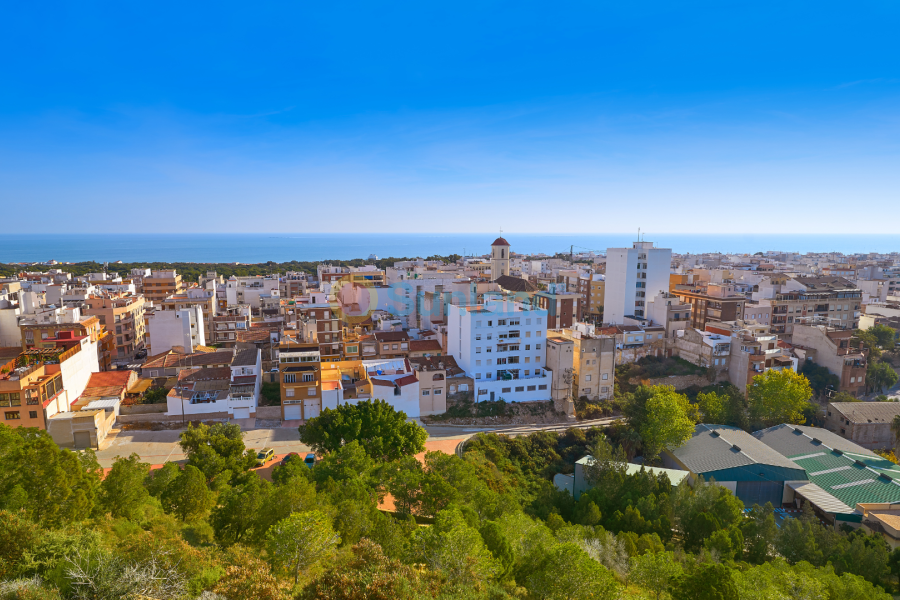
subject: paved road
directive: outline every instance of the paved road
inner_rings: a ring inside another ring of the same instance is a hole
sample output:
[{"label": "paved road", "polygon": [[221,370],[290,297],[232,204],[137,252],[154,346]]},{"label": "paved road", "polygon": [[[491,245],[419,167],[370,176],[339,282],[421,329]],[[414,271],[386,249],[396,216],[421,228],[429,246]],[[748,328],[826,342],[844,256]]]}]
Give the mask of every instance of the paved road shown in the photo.
[{"label": "paved road", "polygon": [[[130,431],[114,430],[107,439],[103,449],[96,453],[102,467],[110,467],[117,456],[126,457],[133,453],[138,454],[144,462],[157,465],[170,461],[177,461],[186,459],[177,443],[182,430],[146,431]],[[441,425],[425,427],[429,434],[428,444],[448,440],[461,441],[481,432],[496,432],[512,436],[525,435],[541,430],[556,431],[563,431],[571,427],[584,428],[607,425],[616,419],[608,418],[569,424],[486,427]],[[245,430],[243,435],[246,446],[253,449],[268,447],[275,449],[276,455],[282,455],[292,452],[303,454],[310,451],[309,447],[299,441],[296,428],[266,428]]]}]

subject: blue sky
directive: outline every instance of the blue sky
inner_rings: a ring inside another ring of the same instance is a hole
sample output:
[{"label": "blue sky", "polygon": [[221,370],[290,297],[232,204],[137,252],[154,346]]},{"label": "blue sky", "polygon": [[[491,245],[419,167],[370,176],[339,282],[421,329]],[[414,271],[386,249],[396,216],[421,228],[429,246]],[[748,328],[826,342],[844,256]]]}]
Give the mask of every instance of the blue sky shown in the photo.
[{"label": "blue sky", "polygon": [[45,231],[103,232],[113,225],[140,231],[433,231],[588,232],[659,231],[760,233],[895,232],[900,208],[900,2],[891,1],[829,2],[356,2],[295,2],[151,2],[7,3],[0,25],[0,203],[40,212]]}]

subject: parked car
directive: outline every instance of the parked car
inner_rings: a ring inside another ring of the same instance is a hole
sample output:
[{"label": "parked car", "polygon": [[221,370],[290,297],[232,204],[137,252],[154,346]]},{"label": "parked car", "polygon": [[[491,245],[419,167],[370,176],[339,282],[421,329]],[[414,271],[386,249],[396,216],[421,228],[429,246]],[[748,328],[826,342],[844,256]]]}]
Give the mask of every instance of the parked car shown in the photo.
[{"label": "parked car", "polygon": [[269,462],[274,459],[274,450],[270,448],[264,448],[258,452],[256,459],[256,466],[259,467],[264,466]]},{"label": "parked car", "polygon": [[315,466],[316,462],[316,457],[314,453],[308,453],[305,458],[304,462],[308,468],[312,469]]},{"label": "parked car", "polygon": [[291,461],[297,459],[299,459],[299,454],[295,452],[292,452],[288,454],[280,461],[280,466],[285,466]]}]

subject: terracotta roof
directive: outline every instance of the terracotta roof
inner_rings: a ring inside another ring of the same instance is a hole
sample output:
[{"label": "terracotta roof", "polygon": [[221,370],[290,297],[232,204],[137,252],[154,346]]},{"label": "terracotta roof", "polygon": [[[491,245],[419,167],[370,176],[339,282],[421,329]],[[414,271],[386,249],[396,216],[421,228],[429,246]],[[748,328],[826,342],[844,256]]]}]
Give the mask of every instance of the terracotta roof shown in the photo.
[{"label": "terracotta roof", "polygon": [[115,371],[111,371],[92,373],[87,384],[87,388],[118,387],[124,388],[128,386],[133,378],[137,379],[136,372],[128,370],[119,370]]},{"label": "terracotta roof", "polygon": [[517,277],[506,275],[502,275],[493,281],[505,290],[515,292],[535,292],[539,290],[534,284],[527,280]]},{"label": "terracotta roof", "polygon": [[394,381],[390,380],[385,380],[373,378],[372,377],[371,381],[373,385],[388,387],[394,387]]},{"label": "terracotta roof", "polygon": [[236,341],[239,342],[249,343],[266,342],[270,341],[271,331],[266,329],[258,329],[254,330],[237,332]]},{"label": "terracotta roof", "polygon": [[410,339],[407,333],[402,331],[398,332],[384,332],[380,331],[374,333],[374,337],[380,342],[393,342],[406,341]]},{"label": "terracotta roof", "polygon": [[395,380],[395,382],[397,385],[402,387],[408,385],[419,382],[414,374],[410,374]]},{"label": "terracotta roof", "polygon": [[86,388],[82,394],[81,398],[90,397],[120,396],[126,387],[115,385],[113,386],[104,386],[90,387]]},{"label": "terracotta roof", "polygon": [[232,366],[251,366],[255,365],[260,351],[255,348],[250,348],[248,349],[240,350],[235,355],[231,363]]},{"label": "terracotta roof", "polygon": [[510,245],[507,240],[506,241],[503,237],[499,237],[493,242],[492,242],[491,246],[510,246]]},{"label": "terracotta roof", "polygon": [[409,350],[412,352],[442,352],[442,345],[436,340],[430,339],[428,340],[410,340],[409,345]]}]

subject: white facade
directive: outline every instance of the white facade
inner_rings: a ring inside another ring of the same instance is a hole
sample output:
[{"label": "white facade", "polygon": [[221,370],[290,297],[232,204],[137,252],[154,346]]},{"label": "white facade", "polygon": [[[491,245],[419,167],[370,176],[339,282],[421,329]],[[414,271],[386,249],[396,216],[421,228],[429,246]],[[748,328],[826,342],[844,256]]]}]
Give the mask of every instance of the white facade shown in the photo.
[{"label": "white facade", "polygon": [[550,399],[550,375],[545,371],[547,311],[539,309],[487,294],[484,305],[468,306],[448,306],[447,349],[467,375],[475,380],[475,401],[491,400],[525,401]]},{"label": "white facade", "polygon": [[671,260],[672,254],[671,249],[654,248],[652,242],[635,242],[632,248],[609,248],[607,254],[606,279],[604,301],[604,321],[611,324],[623,324],[625,316],[645,317],[647,302],[661,292],[668,292]]},{"label": "white facade", "polygon": [[89,337],[84,337],[81,341],[81,350],[60,363],[60,370],[63,384],[68,396],[68,402],[72,402],[79,398],[87,387],[91,374],[100,372],[98,349],[99,342],[92,342]]},{"label": "white facade", "polygon": [[170,350],[175,347],[181,347],[185,353],[193,353],[195,347],[204,344],[205,338],[204,318],[202,308],[198,305],[176,311],[158,310],[148,318],[148,328],[150,351],[154,354],[159,354]]}]

